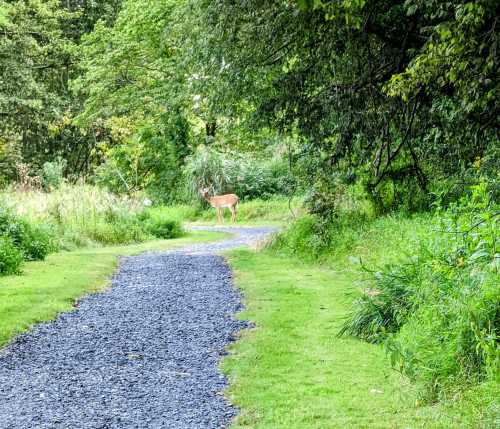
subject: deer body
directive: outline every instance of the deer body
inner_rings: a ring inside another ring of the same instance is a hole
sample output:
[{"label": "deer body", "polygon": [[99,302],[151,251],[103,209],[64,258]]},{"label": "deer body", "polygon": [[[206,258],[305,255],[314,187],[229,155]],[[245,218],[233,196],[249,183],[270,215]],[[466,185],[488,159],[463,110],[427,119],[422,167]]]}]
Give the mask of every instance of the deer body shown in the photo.
[{"label": "deer body", "polygon": [[219,223],[223,223],[222,209],[227,208],[231,211],[231,219],[234,224],[236,218],[237,210],[237,206],[239,202],[239,197],[234,194],[229,194],[209,197],[208,190],[205,189],[200,191],[200,192],[203,197],[212,207],[216,209],[217,218]]}]

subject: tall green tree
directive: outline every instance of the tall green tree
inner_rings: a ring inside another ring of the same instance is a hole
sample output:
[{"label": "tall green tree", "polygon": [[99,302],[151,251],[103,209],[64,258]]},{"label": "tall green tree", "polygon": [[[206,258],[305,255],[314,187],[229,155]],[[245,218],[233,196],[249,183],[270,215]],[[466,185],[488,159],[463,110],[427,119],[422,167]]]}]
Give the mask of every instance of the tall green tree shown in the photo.
[{"label": "tall green tree", "polygon": [[1,77],[0,94],[0,136],[3,146],[16,153],[19,158],[35,167],[61,156],[68,160],[68,170],[80,173],[88,170],[91,156],[96,141],[91,129],[83,132],[72,124],[72,119],[81,107],[81,100],[73,95],[68,84],[79,72],[77,64],[79,38],[86,32],[91,31],[97,19],[113,19],[114,8],[119,7],[119,1],[107,2],[102,1],[92,2],[51,0],[47,1],[28,0],[0,1],[0,73]]},{"label": "tall green tree", "polygon": [[146,188],[157,197],[167,200],[175,199],[184,159],[191,151],[191,126],[186,118],[193,115],[196,99],[190,90],[191,70],[185,59],[187,49],[184,43],[188,30],[183,15],[180,1],[125,1],[112,29],[107,28],[103,22],[99,22],[92,33],[83,38],[81,67],[84,72],[72,85],[85,99],[85,107],[77,119],[80,125],[88,127],[100,126],[111,133],[113,140],[106,149],[106,161],[99,170],[99,178],[114,190],[130,192]]},{"label": "tall green tree", "polygon": [[[303,151],[309,162],[309,176],[319,192],[328,194],[338,180],[362,180],[370,194],[380,202],[385,187],[392,186],[393,204],[399,198],[416,196],[419,188],[424,195],[435,182],[449,176],[458,175],[478,158],[486,157],[498,142],[499,107],[498,96],[499,81],[498,30],[499,3],[491,0],[438,2],[422,0],[393,2],[387,0],[268,2],[253,0],[242,2],[206,0],[203,5],[210,54],[223,72],[218,74],[221,109],[243,100],[253,107],[258,123],[271,123],[284,129],[297,129],[307,139]],[[413,207],[418,201],[408,201]]]}]

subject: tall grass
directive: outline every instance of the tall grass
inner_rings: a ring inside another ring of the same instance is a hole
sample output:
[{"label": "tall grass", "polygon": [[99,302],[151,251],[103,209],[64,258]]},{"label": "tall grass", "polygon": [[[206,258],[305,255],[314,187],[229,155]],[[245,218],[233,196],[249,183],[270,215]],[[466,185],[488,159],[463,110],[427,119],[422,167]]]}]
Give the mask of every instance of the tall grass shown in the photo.
[{"label": "tall grass", "polygon": [[289,195],[297,186],[296,179],[289,172],[286,160],[281,156],[270,156],[264,159],[254,158],[248,154],[244,155],[234,152],[221,152],[211,147],[200,145],[193,155],[189,157],[185,169],[185,178],[193,200],[197,198],[200,189],[207,188],[215,194],[235,193],[243,200],[249,200],[259,198],[268,199],[278,195]]},{"label": "tall grass", "polygon": [[[140,199],[114,195],[98,187],[87,185],[73,185],[63,184],[60,188],[48,193],[40,191],[21,192],[7,191],[0,194],[0,201],[9,210],[33,223],[47,225],[58,239],[59,247],[63,249],[71,249],[99,244],[114,244],[140,242],[155,236],[153,229],[158,226],[138,215],[144,211],[145,207]],[[174,232],[177,237],[180,232],[178,227]]]}]

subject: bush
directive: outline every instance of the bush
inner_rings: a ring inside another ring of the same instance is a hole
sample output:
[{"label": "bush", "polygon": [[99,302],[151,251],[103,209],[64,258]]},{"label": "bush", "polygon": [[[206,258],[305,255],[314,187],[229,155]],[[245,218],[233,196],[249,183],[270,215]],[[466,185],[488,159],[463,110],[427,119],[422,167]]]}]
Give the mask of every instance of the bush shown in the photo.
[{"label": "bush", "polygon": [[138,217],[147,232],[155,237],[165,239],[177,238],[183,236],[185,233],[179,220],[175,220],[162,216],[162,212],[157,210],[155,211],[148,210],[139,214]]},{"label": "bush", "polygon": [[153,220],[146,224],[147,231],[153,235],[158,238],[166,239],[177,238],[183,236],[184,232],[179,222],[172,220]]},{"label": "bush", "polygon": [[419,266],[420,260],[410,260],[399,265],[388,265],[381,270],[373,273],[374,281],[374,287],[366,289],[362,295],[354,303],[355,311],[341,329],[339,335],[352,335],[370,342],[378,342],[384,340],[389,333],[397,332],[406,321],[414,308],[415,298],[418,294],[420,286]]},{"label": "bush", "polygon": [[197,198],[199,189],[208,188],[215,194],[235,193],[243,200],[259,198],[267,199],[274,195],[286,195],[290,194],[295,182],[293,177],[288,171],[285,163],[282,159],[260,160],[242,156],[236,153],[223,153],[208,147],[200,145],[195,154],[189,157],[185,170],[185,176],[188,182],[192,196]]},{"label": "bush", "polygon": [[431,284],[424,285],[426,294],[423,301],[403,326],[398,334],[390,336],[387,342],[387,348],[394,366],[412,379],[424,384],[427,399],[433,401],[460,387],[479,383],[487,379],[494,380],[498,373],[500,362],[499,336],[500,318],[500,292],[498,275],[482,279],[463,273],[463,276],[447,279],[443,277]]},{"label": "bush", "polygon": [[14,245],[20,250],[25,260],[43,260],[52,251],[56,250],[52,235],[48,229],[37,225],[31,224],[26,220],[18,217],[9,212],[4,209],[0,209],[0,235],[9,237]]},{"label": "bush", "polygon": [[321,240],[317,233],[318,221],[316,217],[312,215],[305,215],[296,220],[284,233],[277,235],[269,245],[272,249],[283,251],[309,259],[317,259],[329,246],[329,242]]},{"label": "bush", "polygon": [[367,214],[362,211],[350,211],[327,220],[318,215],[313,215],[309,214],[298,218],[282,233],[277,236],[270,244],[271,248],[298,256],[306,260],[322,260],[347,250],[353,245],[369,223],[369,218]]},{"label": "bush", "polygon": [[370,341],[385,341],[393,365],[412,379],[425,385],[428,400],[436,400],[443,394],[461,387],[494,378],[500,364],[500,274],[500,257],[497,250],[498,206],[489,198],[484,185],[477,185],[470,195],[444,212],[438,211],[435,217],[434,231],[430,231],[422,238],[425,244],[417,248],[417,253],[396,263],[389,264],[373,275],[372,288],[368,290],[356,301],[351,315],[341,330],[341,334],[351,334]]},{"label": "bush", "polygon": [[0,236],[0,275],[18,274],[20,272],[20,268],[23,261],[23,256],[21,252],[15,245],[10,237],[4,236]]},{"label": "bush", "polygon": [[51,232],[48,228],[40,226],[36,226],[25,223],[26,228],[25,229],[23,239],[20,245],[25,259],[28,260],[44,260],[48,254],[57,250],[54,238]]},{"label": "bush", "polygon": [[60,187],[63,182],[64,178],[63,174],[66,167],[66,160],[59,158],[54,161],[50,162],[44,162],[42,169],[42,182],[43,188],[47,191],[51,191],[56,189]]}]

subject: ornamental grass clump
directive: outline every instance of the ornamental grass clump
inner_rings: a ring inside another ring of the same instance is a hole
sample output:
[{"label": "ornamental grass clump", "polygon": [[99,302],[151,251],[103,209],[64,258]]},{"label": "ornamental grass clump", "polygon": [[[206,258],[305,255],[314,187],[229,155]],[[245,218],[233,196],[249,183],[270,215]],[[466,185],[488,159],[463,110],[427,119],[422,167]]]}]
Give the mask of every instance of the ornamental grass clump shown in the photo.
[{"label": "ornamental grass clump", "polygon": [[414,308],[416,300],[416,296],[419,292],[420,279],[418,266],[423,262],[414,258],[397,265],[388,265],[375,272],[365,269],[373,279],[372,286],[364,290],[362,294],[354,303],[355,310],[341,329],[339,335],[352,335],[374,343],[383,341],[389,333],[397,332],[406,321]]},{"label": "ornamental grass clump", "polygon": [[296,185],[295,180],[287,169],[287,165],[284,159],[279,157],[271,157],[267,159],[259,159],[248,156],[244,156],[235,152],[223,152],[201,144],[194,154],[188,157],[184,172],[187,184],[187,192],[191,194],[191,199],[196,199],[200,189],[208,188],[211,194],[235,193],[244,201],[260,198],[266,200],[276,195],[289,195]]}]

